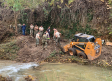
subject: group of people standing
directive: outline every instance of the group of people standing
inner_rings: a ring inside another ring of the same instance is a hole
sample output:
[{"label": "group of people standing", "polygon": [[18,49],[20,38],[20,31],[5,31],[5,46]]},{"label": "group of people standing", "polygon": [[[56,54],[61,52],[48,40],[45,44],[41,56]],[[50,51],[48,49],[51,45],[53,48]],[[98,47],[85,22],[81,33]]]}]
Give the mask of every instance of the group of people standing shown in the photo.
[{"label": "group of people standing", "polygon": [[[43,45],[43,49],[44,51],[47,46],[48,41],[50,38],[50,25],[48,28],[44,33],[44,29],[43,26],[38,27],[36,24],[35,27],[32,23],[30,26],[30,35],[31,37],[35,37],[36,39],[36,47],[40,45],[41,43]],[[54,28],[53,31],[54,31],[53,38],[56,43],[57,46],[58,42],[60,45],[60,34],[62,34],[58,32],[57,29]],[[23,34],[24,36],[25,34],[26,25],[24,23],[22,27],[21,25]]]}]

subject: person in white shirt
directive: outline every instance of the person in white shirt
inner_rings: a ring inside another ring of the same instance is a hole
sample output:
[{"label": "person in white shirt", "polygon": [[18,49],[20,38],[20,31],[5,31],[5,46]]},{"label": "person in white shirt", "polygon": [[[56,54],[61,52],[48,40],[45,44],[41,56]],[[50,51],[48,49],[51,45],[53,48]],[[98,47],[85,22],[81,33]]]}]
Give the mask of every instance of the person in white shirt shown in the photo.
[{"label": "person in white shirt", "polygon": [[34,30],[34,38],[38,32],[38,27],[39,26],[35,25]]},{"label": "person in white shirt", "polygon": [[40,33],[39,31],[36,35],[36,48],[38,44],[39,46],[39,42],[40,36],[39,35]]},{"label": "person in white shirt", "polygon": [[54,29],[53,40],[56,41],[56,37],[55,32],[56,34],[56,29],[54,27],[53,31]]},{"label": "person in white shirt", "polygon": [[56,38],[56,46],[59,42],[60,45],[60,35],[61,33],[56,30],[55,36]]},{"label": "person in white shirt", "polygon": [[34,27],[32,23],[30,26],[30,34],[33,38],[33,29]]},{"label": "person in white shirt", "polygon": [[50,40],[49,42],[50,37],[49,34],[46,30],[45,34],[46,32],[47,42],[49,45],[50,43],[49,44]]},{"label": "person in white shirt", "polygon": [[41,26],[40,28],[39,26],[40,37],[42,37],[44,28]]}]

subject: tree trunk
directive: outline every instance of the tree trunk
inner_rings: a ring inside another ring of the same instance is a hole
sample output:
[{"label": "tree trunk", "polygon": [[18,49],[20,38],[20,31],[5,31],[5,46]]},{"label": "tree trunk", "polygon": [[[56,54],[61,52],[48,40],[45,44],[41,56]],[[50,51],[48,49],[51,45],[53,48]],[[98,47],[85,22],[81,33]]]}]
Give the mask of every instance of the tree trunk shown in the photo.
[{"label": "tree trunk", "polygon": [[17,36],[18,32],[17,21],[19,13],[15,11],[14,10],[14,14],[15,26],[15,33]]}]

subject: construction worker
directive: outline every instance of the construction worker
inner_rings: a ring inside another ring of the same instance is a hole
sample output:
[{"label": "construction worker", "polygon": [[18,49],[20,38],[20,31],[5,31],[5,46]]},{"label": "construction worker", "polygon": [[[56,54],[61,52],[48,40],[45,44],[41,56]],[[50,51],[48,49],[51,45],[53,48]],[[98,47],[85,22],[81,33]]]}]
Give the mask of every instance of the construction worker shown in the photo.
[{"label": "construction worker", "polygon": [[46,30],[45,34],[46,33],[47,38],[49,38],[49,34]]},{"label": "construction worker", "polygon": [[49,35],[49,39],[50,37],[50,25],[47,30],[47,31]]},{"label": "construction worker", "polygon": [[39,26],[35,25],[34,30],[34,38],[38,32],[38,27]]},{"label": "construction worker", "polygon": [[45,34],[46,32],[47,40],[48,45],[49,43],[49,38],[50,40],[49,34],[46,30]]},{"label": "construction worker", "polygon": [[44,28],[41,26],[40,28],[39,26],[40,37],[42,37]]},{"label": "construction worker", "polygon": [[44,51],[47,46],[47,36],[45,32],[42,39],[42,40],[43,49]]},{"label": "construction worker", "polygon": [[53,39],[55,42],[56,38],[55,33],[56,33],[56,29],[54,27],[53,31],[54,29]]},{"label": "construction worker", "polygon": [[32,23],[30,26],[30,34],[33,38],[33,31],[34,27]]},{"label": "construction worker", "polygon": [[56,45],[59,44],[60,44],[60,35],[61,33],[56,30],[55,36],[56,38]]},{"label": "construction worker", "polygon": [[25,35],[26,25],[24,24],[21,26],[22,30],[22,34]]},{"label": "construction worker", "polygon": [[36,48],[38,44],[39,46],[39,42],[40,36],[39,35],[40,33],[39,31],[36,35]]}]

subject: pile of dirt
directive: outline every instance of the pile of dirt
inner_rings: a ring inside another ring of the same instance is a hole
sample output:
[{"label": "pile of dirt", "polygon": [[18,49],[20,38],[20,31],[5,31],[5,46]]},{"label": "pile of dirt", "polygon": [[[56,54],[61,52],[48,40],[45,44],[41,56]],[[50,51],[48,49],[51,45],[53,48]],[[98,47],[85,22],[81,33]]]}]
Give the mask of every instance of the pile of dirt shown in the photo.
[{"label": "pile of dirt", "polygon": [[60,49],[55,46],[57,45],[54,45],[54,42],[53,44],[51,40],[49,44],[47,47],[47,49],[43,50],[42,45],[40,45],[36,47],[35,45],[36,41],[35,38],[33,38],[29,36],[20,36],[18,37],[17,38],[17,44],[20,48],[19,52],[18,50],[16,61],[21,62],[38,62],[42,61],[46,58],[54,51],[59,51]]},{"label": "pile of dirt", "polygon": [[102,66],[110,66],[111,68],[112,64],[112,46],[108,46],[104,45],[103,47],[102,45],[102,51],[101,56],[96,59],[90,62],[93,64],[99,65]]}]

